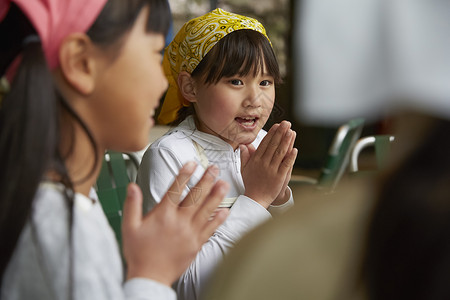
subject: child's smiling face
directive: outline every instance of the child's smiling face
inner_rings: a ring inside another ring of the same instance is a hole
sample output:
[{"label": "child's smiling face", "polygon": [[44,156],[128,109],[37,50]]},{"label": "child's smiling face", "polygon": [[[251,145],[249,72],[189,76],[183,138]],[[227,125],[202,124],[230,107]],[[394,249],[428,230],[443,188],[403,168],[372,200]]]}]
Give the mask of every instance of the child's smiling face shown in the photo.
[{"label": "child's smiling face", "polygon": [[214,84],[204,84],[198,81],[195,87],[195,94],[194,106],[197,119],[197,125],[199,130],[216,136],[227,142],[235,149],[240,144],[248,144],[252,142],[266,122],[273,108],[275,97],[275,91],[274,78],[266,73],[264,69],[264,72],[259,72],[255,77],[252,73],[242,76],[225,77],[220,79],[218,83]]}]

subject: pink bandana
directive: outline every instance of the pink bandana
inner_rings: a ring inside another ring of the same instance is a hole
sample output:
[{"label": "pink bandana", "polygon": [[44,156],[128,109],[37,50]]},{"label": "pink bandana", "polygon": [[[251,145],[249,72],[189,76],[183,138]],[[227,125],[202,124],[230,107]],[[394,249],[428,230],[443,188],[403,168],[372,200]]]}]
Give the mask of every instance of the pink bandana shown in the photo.
[{"label": "pink bandana", "polygon": [[58,52],[61,43],[66,36],[72,33],[81,32],[86,32],[94,22],[104,6],[107,0],[0,0],[0,22],[4,19],[9,9],[11,2],[15,3],[24,13],[31,22],[39,35],[49,68],[54,70],[59,64]]}]

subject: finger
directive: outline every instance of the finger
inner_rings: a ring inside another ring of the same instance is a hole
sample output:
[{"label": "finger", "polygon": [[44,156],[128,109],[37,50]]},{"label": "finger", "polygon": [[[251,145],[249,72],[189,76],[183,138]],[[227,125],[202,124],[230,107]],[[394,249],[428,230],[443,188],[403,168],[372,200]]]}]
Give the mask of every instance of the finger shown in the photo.
[{"label": "finger", "polygon": [[125,237],[127,233],[136,229],[139,228],[142,222],[142,193],[139,187],[134,183],[130,183],[127,188],[127,195],[124,204],[123,208],[122,229],[123,234]]},{"label": "finger", "polygon": [[241,165],[241,170],[245,167],[250,157],[250,153],[248,148],[247,145],[240,145],[239,147],[240,151]]},{"label": "finger", "polygon": [[256,150],[254,146],[252,144],[248,144],[247,147],[248,150],[250,154],[250,156],[254,154]]},{"label": "finger", "polygon": [[175,179],[173,183],[161,201],[161,204],[164,204],[168,202],[173,203],[178,205],[180,202],[181,195],[187,184],[190,178],[194,172],[197,166],[196,162],[188,162],[181,168],[179,174]]},{"label": "finger", "polygon": [[[293,149],[295,142],[296,136],[296,132],[290,129],[286,132],[286,138],[284,139],[289,139],[289,141],[287,141],[288,145],[285,155],[287,155]],[[278,150],[281,156],[284,152],[283,150],[282,150]],[[281,143],[285,143],[283,140]],[[284,157],[283,158],[284,160]]]},{"label": "finger", "polygon": [[262,156],[265,152],[270,142],[276,131],[277,131],[280,124],[274,124],[270,129],[259,145],[257,150],[256,151],[256,155],[258,156]]},{"label": "finger", "polygon": [[210,192],[219,173],[218,167],[214,165],[208,167],[202,177],[197,184],[193,187],[180,204],[180,206],[201,205],[202,202],[207,194]]},{"label": "finger", "polygon": [[[284,121],[279,124],[280,125],[278,129],[274,134],[269,143],[263,155],[263,158],[267,159],[268,161],[272,161],[275,154],[280,155],[281,155],[283,151],[283,158],[286,151],[287,147],[289,144],[289,142],[287,142],[287,146],[284,142],[283,144],[282,141],[286,136],[287,133],[289,133],[290,126],[290,122]],[[279,163],[281,160],[278,159]]]},{"label": "finger", "polygon": [[223,222],[224,222],[229,214],[229,209],[218,209],[216,213],[212,219],[208,221],[204,224],[203,229],[201,234],[201,238],[202,238],[204,242],[206,242]]},{"label": "finger", "polygon": [[291,131],[291,139],[290,144],[288,149],[291,149],[289,150],[293,149],[295,143],[296,137],[296,132],[292,130]]},{"label": "finger", "polygon": [[[194,223],[201,228],[208,222],[211,222],[211,217],[217,209],[220,203],[221,203],[229,189],[229,184],[224,181],[220,180],[215,183],[215,184],[209,193],[205,196],[205,199],[202,204],[199,208],[194,217]],[[215,215],[213,219],[217,217]]]},{"label": "finger", "polygon": [[293,155],[293,162],[291,166],[287,172],[286,175],[285,180],[283,184],[284,187],[288,186],[291,179],[292,172],[296,157],[296,155],[298,154],[294,153],[294,149],[296,150],[298,149],[293,148],[288,152],[287,156],[292,155]]},{"label": "finger", "polygon": [[280,169],[279,169],[282,174],[285,172],[288,172],[293,166],[295,162],[298,152],[299,151],[295,148],[293,148],[285,157],[280,165]]},{"label": "finger", "polygon": [[254,155],[255,151],[256,151],[255,147],[251,144],[243,145],[243,144],[238,147],[240,147],[241,157],[241,170],[243,170],[247,164],[251,156]]},{"label": "finger", "polygon": [[293,166],[291,166],[291,167],[288,171],[286,175],[285,181],[283,185],[284,187],[288,186],[291,179],[292,172],[293,170]]},{"label": "finger", "polygon": [[276,147],[273,152],[274,153],[268,154],[271,159],[270,163],[273,167],[277,168],[282,162],[287,154],[291,149],[292,137],[294,135],[294,131],[293,131],[288,128],[285,132],[284,136],[281,137],[281,139],[276,146]]}]

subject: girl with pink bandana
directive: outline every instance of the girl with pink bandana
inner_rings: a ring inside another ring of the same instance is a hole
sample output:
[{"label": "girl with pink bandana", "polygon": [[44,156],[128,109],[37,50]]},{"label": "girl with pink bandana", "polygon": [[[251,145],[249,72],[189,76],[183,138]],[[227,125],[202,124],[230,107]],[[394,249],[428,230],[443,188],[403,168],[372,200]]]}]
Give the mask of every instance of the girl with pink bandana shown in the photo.
[{"label": "girl with pink bandana", "polygon": [[161,66],[161,52],[164,45],[164,36],[170,24],[170,11],[166,0],[0,0],[0,77],[6,74],[11,82],[11,90],[2,100],[0,111],[0,251],[1,299],[177,299],[170,286],[186,268],[207,239],[224,220],[228,212],[222,210],[211,217],[225,194],[228,185],[221,181],[216,182],[217,167],[212,166],[195,187],[203,192],[187,194],[185,202],[180,197],[184,185],[195,169],[195,163],[188,163],[181,168],[175,184],[169,187],[159,206],[146,216],[142,217],[142,194],[136,185],[129,185],[123,218],[123,252],[126,262],[126,281],[117,243],[93,189],[105,150],[136,151],[146,146],[154,112],[167,85]]},{"label": "girl with pink bandana", "polygon": [[292,194],[287,185],[297,153],[293,146],[296,134],[290,128],[290,123],[285,121],[272,127],[268,133],[262,129],[272,110],[275,98],[275,85],[281,81],[277,61],[263,25],[255,19],[217,9],[204,15],[189,21],[183,26],[165,51],[163,62],[164,70],[169,82],[169,86],[159,118],[160,122],[178,125],[147,149],[138,172],[137,182],[141,187],[144,194],[144,210],[151,210],[161,201],[165,190],[174,180],[182,165],[194,159],[199,164],[183,193],[196,192],[195,185],[212,163],[220,168],[219,178],[230,184],[230,189],[220,207],[231,207],[229,217],[204,246],[190,266],[175,285],[179,299],[198,299],[216,265],[244,234],[275,215],[281,213],[293,205]]}]

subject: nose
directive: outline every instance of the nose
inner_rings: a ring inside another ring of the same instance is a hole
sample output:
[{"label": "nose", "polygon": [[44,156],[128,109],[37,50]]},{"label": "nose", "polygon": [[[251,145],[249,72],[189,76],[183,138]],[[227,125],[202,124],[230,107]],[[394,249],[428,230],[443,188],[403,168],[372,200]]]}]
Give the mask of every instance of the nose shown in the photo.
[{"label": "nose", "polygon": [[254,107],[256,108],[262,106],[263,100],[264,97],[262,92],[259,88],[259,85],[250,85],[252,86],[247,86],[245,98],[243,105],[246,107]]}]

